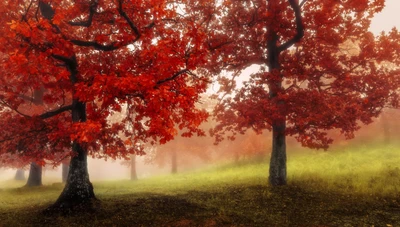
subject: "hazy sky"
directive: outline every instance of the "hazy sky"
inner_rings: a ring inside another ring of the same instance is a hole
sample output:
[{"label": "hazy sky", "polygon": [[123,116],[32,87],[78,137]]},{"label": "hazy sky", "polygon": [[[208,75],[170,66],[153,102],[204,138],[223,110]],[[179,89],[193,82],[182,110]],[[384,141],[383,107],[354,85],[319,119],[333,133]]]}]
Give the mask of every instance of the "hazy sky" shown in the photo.
[{"label": "hazy sky", "polygon": [[400,30],[400,0],[386,0],[386,5],[382,12],[376,15],[373,20],[370,29],[373,33],[378,34],[383,30],[388,31],[390,31],[393,27],[397,27],[398,30]]}]

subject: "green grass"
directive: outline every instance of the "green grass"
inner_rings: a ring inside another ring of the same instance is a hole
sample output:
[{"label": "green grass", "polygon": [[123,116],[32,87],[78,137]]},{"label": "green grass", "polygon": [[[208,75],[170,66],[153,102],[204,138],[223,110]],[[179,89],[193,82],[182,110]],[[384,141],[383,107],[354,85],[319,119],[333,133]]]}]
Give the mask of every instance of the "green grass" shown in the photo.
[{"label": "green grass", "polygon": [[95,192],[100,202],[94,211],[81,211],[70,215],[54,214],[43,214],[43,210],[56,200],[63,186],[58,184],[34,188],[10,188],[20,186],[14,182],[1,182],[8,184],[7,188],[0,189],[0,226],[152,226],[391,226],[400,226],[400,146],[368,146],[325,152],[306,151],[300,154],[289,154],[288,165],[288,186],[273,188],[267,185],[268,161],[260,162],[244,161],[238,165],[230,164],[190,173],[156,177],[135,182],[123,181],[94,182]]}]

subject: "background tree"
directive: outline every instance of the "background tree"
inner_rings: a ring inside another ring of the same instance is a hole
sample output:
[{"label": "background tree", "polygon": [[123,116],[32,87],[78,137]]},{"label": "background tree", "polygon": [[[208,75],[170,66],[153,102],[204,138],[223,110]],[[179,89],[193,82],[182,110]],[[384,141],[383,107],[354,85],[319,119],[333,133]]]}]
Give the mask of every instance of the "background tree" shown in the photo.
[{"label": "background tree", "polygon": [[[0,37],[2,58],[2,68],[0,80],[0,126],[4,131],[0,136],[0,150],[5,153],[20,144],[25,146],[19,157],[27,159],[42,160],[54,160],[58,153],[71,150],[70,170],[64,190],[52,208],[59,209],[68,209],[80,204],[92,201],[95,197],[87,169],[87,154],[99,158],[105,157],[118,158],[125,157],[138,152],[131,146],[126,146],[127,141],[118,136],[122,133],[127,138],[133,138],[134,143],[164,143],[173,138],[176,133],[176,125],[188,136],[204,133],[196,127],[206,118],[207,114],[195,107],[200,93],[205,91],[208,81],[204,76],[196,75],[192,70],[206,61],[206,50],[200,28],[193,20],[189,20],[177,13],[178,2],[171,3],[161,0],[149,1],[95,0],[80,2],[66,0],[44,1],[6,1],[0,3],[2,13],[0,29],[4,36]],[[44,90],[43,103],[36,112],[25,111],[20,107],[32,101],[20,96],[29,96],[32,92],[41,88]],[[108,118],[111,114],[122,111],[121,105],[129,104],[131,112],[136,114],[134,119],[127,117],[116,123],[109,123]],[[132,131],[123,126],[128,122],[135,122]]]},{"label": "background tree", "polygon": [[61,163],[62,173],[62,183],[66,183],[68,177],[69,169],[70,160],[69,159],[65,159],[67,160],[63,160]]},{"label": "background tree", "polygon": [[17,169],[14,179],[19,181],[23,181],[26,180],[25,175],[25,170],[23,169]]},{"label": "background tree", "polygon": [[197,165],[212,160],[212,152],[215,148],[211,137],[203,136],[205,137],[194,137],[190,138],[178,136],[173,140],[168,142],[168,143],[154,147],[149,153],[150,153],[146,158],[146,163],[153,163],[161,167],[169,166],[171,173],[174,174],[183,169],[192,168]]},{"label": "background tree", "polygon": [[253,131],[248,131],[243,134],[236,135],[235,140],[230,140],[222,141],[215,149],[215,160],[233,160],[238,163],[241,159],[255,159],[262,160],[271,153],[270,147],[272,142],[264,137],[270,133],[268,132],[264,132],[261,134],[257,134]]},{"label": "background tree", "polygon": [[[339,129],[346,138],[352,138],[354,132],[360,128],[359,123],[368,124],[381,113],[382,108],[388,103],[398,106],[398,95],[395,91],[399,86],[399,70],[379,66],[383,62],[400,65],[399,46],[400,34],[395,28],[387,34],[383,33],[376,37],[368,30],[371,18],[384,7],[384,0],[339,1],[335,0],[300,1],[292,0],[266,1],[246,1],[228,0],[222,2],[219,10],[221,14],[209,22],[209,47],[215,53],[210,68],[218,72],[222,69],[232,72],[226,76],[220,76],[221,91],[235,91],[230,95],[226,95],[215,110],[215,117],[220,124],[214,129],[213,133],[219,142],[226,134],[232,138],[250,128],[258,132],[264,129],[272,130],[272,151],[270,163],[269,180],[271,185],[286,185],[286,136],[294,136],[303,146],[326,149],[332,141],[327,132],[332,129]],[[241,86],[235,87],[235,79],[250,66],[258,66],[258,70]],[[348,42],[357,49],[349,55]]]},{"label": "background tree", "polygon": [[42,165],[35,163],[37,162],[32,162],[30,165],[30,167],[28,179],[26,185],[27,187],[40,186],[42,185],[42,176],[43,170]]}]

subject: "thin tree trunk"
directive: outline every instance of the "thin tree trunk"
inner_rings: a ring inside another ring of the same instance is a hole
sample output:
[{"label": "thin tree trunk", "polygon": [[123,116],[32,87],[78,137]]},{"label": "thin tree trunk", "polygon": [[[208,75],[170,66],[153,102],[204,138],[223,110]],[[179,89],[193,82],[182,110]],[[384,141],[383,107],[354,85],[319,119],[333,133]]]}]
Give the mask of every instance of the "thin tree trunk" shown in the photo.
[{"label": "thin tree trunk", "polygon": [[137,179],[136,164],[136,155],[134,154],[133,153],[130,157],[131,161],[131,180],[137,180],[138,178]]},{"label": "thin tree trunk", "polygon": [[37,186],[41,186],[42,184],[42,166],[39,165],[34,162],[33,161],[30,165],[29,177],[28,178],[27,182],[25,186],[30,187]]},{"label": "thin tree trunk", "polygon": [[171,156],[171,172],[172,174],[176,174],[177,172],[177,155],[176,150],[173,150]]},{"label": "thin tree trunk", "polygon": [[62,164],[62,183],[66,183],[68,177],[69,169],[69,164],[68,164],[64,162]]},{"label": "thin tree trunk", "polygon": [[391,143],[390,126],[390,121],[388,119],[388,113],[386,112],[382,112],[381,117],[382,124],[383,130],[383,141],[385,144],[389,144]]},{"label": "thin tree trunk", "polygon": [[22,181],[26,180],[25,175],[25,171],[22,169],[17,169],[14,179],[18,181]]}]

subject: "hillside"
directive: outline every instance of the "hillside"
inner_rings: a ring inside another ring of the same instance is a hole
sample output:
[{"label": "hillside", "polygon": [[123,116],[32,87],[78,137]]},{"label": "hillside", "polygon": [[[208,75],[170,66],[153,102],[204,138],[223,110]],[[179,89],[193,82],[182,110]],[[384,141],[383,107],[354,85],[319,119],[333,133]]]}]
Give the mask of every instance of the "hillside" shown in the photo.
[{"label": "hillside", "polygon": [[36,188],[8,188],[16,185],[13,181],[0,182],[0,224],[0,226],[150,226],[313,226],[400,226],[400,146],[370,147],[359,147],[338,151],[324,152],[307,151],[300,154],[289,155],[288,170],[289,185],[272,189],[267,184],[268,162],[243,161],[237,164],[227,164],[214,167],[202,171],[150,178],[133,182],[125,181],[94,182],[95,192],[99,201],[94,210],[81,210],[73,214],[44,214],[43,210],[55,201],[63,187],[60,183]]}]

